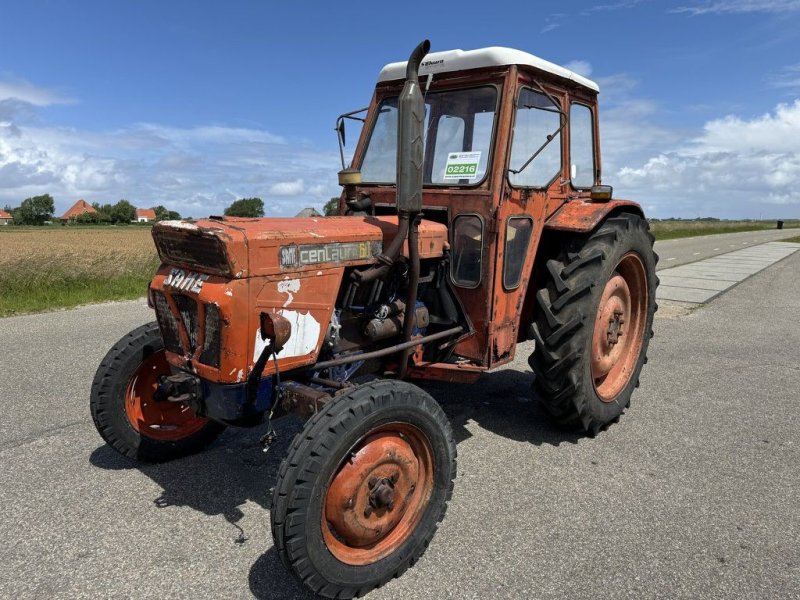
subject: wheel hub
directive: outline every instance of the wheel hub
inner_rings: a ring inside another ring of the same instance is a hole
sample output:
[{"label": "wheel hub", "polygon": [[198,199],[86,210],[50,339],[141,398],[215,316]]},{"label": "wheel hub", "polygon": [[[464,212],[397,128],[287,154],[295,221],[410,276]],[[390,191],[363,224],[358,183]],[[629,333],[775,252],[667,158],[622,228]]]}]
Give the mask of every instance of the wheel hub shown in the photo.
[{"label": "wheel hub", "polygon": [[622,334],[622,325],[625,321],[622,317],[624,313],[621,311],[615,311],[612,318],[609,319],[609,325],[607,333],[609,344],[614,345],[619,342],[619,338]]},{"label": "wheel hub", "polygon": [[395,496],[394,487],[399,478],[399,472],[394,472],[391,477],[386,477],[379,479],[374,477],[370,479],[369,484],[370,493],[369,494],[369,505],[365,510],[365,516],[369,517],[373,509],[387,508],[390,512],[394,507],[394,500]]}]

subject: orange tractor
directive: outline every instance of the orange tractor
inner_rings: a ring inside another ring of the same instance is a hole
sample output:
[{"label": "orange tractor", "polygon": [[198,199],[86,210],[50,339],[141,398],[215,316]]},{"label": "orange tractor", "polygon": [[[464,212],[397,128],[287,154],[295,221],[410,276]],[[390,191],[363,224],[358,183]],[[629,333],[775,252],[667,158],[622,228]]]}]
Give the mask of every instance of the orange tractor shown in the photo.
[{"label": "orange tractor", "polygon": [[644,364],[655,310],[656,260],[648,224],[638,203],[615,199],[601,180],[596,83],[528,53],[504,48],[429,53],[426,40],[402,63],[389,64],[382,70],[369,108],[340,116],[337,126],[341,148],[347,119],[365,122],[350,167],[340,170],[339,216],[319,218],[211,218],[157,223],[152,232],[162,263],[148,290],[156,321],[128,333],[103,359],[92,385],[91,412],[100,435],[118,452],[141,461],[163,461],[200,451],[226,427],[268,425],[263,444],[273,441],[272,419],[290,412],[308,418],[280,467],[270,513],[275,546],[285,565],[312,590],[329,597],[359,596],[404,572],[422,554],[444,514],[456,473],[456,448],[446,415],[432,397],[407,379],[472,382],[488,369],[513,361],[517,342],[535,339],[533,392],[558,423],[595,433],[618,418],[628,405]]}]

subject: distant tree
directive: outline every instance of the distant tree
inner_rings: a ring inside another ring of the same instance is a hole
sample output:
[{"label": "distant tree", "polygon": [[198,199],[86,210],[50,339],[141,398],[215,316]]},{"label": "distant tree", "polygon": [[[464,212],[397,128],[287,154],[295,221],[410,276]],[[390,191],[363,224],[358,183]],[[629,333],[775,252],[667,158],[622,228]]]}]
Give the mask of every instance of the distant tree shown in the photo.
[{"label": "distant tree", "polygon": [[32,197],[24,200],[14,215],[16,221],[18,218],[20,224],[31,225],[43,225],[45,221],[51,220],[54,210],[54,199],[48,194]]},{"label": "distant tree", "polygon": [[179,220],[181,217],[179,213],[168,209],[162,205],[159,205],[153,208],[156,215],[156,221],[171,220]]},{"label": "distant tree", "polygon": [[126,200],[122,199],[111,208],[111,218],[114,223],[123,224],[129,223],[135,219],[136,208],[131,203]]},{"label": "distant tree", "polygon": [[79,215],[74,219],[76,223],[83,224],[96,224],[100,222],[100,216],[96,213],[86,212]]},{"label": "distant tree", "polygon": [[255,197],[236,200],[230,206],[225,209],[224,214],[226,216],[251,217],[264,217],[264,210],[263,201],[259,198]]},{"label": "distant tree", "polygon": [[338,208],[339,196],[333,197],[324,205],[323,210],[323,214],[326,216],[333,216],[338,215]]},{"label": "distant tree", "polygon": [[113,207],[109,204],[100,205],[99,203],[93,203],[93,207],[97,212],[97,222],[107,224],[112,222],[112,211]]}]

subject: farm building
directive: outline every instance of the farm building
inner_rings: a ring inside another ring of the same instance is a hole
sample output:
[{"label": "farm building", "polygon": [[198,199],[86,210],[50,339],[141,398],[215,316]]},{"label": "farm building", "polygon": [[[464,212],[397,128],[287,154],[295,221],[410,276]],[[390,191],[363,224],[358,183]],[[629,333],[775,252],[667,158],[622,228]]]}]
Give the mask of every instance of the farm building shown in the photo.
[{"label": "farm building", "polygon": [[136,208],[136,221],[142,223],[155,221],[156,217],[155,209],[151,208]]},{"label": "farm building", "polygon": [[13,216],[9,213],[3,210],[0,210],[0,225],[6,225],[10,224],[13,219]]},{"label": "farm building", "polygon": [[95,213],[97,212],[94,207],[83,199],[79,199],[75,204],[64,213],[59,219],[63,221],[73,220],[83,214],[90,213]]},{"label": "farm building", "polygon": [[322,215],[316,210],[312,207],[304,208],[304,209],[297,213],[296,217],[321,217]]}]

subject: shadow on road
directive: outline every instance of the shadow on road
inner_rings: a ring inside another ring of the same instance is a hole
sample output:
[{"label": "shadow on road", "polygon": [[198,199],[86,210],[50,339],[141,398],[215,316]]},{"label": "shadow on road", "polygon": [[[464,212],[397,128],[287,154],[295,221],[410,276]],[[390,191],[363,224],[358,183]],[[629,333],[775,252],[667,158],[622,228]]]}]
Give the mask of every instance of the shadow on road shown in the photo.
[{"label": "shadow on road", "polygon": [[[295,434],[302,430],[302,422],[292,416],[276,421],[277,440],[268,453],[264,453],[257,442],[266,430],[265,426],[249,429],[231,429],[225,432],[213,446],[204,453],[169,463],[153,465],[138,464],[120,455],[104,444],[90,455],[91,464],[104,470],[137,469],[158,484],[164,490],[152,501],[157,508],[173,506],[189,507],[210,516],[222,516],[232,526],[231,539],[234,544],[245,544],[249,536],[239,523],[244,515],[240,507],[251,500],[269,511],[273,487],[279,466]],[[450,419],[457,444],[472,436],[468,428],[477,426],[493,433],[516,441],[557,446],[563,442],[576,443],[581,436],[554,426],[530,392],[532,375],[511,368],[488,373],[473,385],[462,385],[433,382],[421,383],[422,387],[438,400]],[[270,547],[251,567],[249,579],[252,593],[258,598],[313,598],[283,567],[274,548]]]}]

